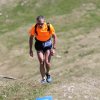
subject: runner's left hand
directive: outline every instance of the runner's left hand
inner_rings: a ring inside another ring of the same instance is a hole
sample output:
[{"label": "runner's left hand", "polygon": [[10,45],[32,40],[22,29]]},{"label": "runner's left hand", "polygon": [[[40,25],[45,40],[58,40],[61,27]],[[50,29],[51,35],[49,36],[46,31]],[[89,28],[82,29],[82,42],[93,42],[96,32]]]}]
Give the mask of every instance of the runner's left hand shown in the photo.
[{"label": "runner's left hand", "polygon": [[51,54],[53,57],[55,53],[55,49],[51,49]]}]

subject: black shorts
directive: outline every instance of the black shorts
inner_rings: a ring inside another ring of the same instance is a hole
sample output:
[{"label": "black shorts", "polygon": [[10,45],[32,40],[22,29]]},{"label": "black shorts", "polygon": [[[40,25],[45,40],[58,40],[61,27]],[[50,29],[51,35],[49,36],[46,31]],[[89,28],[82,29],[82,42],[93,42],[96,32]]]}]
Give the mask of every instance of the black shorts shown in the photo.
[{"label": "black shorts", "polygon": [[52,47],[52,43],[51,39],[48,40],[44,42],[40,41],[36,39],[35,46],[36,51],[41,51],[46,52],[46,51],[51,49]]}]

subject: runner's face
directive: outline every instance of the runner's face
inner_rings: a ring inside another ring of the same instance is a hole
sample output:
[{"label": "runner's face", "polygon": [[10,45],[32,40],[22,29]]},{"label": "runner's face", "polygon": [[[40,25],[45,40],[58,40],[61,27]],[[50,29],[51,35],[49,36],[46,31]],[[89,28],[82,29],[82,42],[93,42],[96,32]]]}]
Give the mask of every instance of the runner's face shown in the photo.
[{"label": "runner's face", "polygon": [[38,24],[40,28],[42,28],[44,24],[44,19],[39,19],[41,20],[37,21],[37,25]]}]

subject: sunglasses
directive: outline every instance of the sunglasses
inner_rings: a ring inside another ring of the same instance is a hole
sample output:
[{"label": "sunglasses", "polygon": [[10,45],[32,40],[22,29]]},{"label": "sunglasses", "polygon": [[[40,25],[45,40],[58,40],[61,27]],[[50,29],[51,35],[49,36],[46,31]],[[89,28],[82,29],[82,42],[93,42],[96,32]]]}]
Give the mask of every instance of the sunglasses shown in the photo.
[{"label": "sunglasses", "polygon": [[39,25],[43,25],[45,23],[36,23]]}]

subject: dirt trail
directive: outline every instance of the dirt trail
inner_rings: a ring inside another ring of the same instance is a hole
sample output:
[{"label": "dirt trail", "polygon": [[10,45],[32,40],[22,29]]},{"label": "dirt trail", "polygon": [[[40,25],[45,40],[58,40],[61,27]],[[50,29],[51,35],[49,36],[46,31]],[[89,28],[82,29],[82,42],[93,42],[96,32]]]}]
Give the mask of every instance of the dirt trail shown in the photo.
[{"label": "dirt trail", "polygon": [[16,0],[0,0],[0,6],[5,5],[3,4],[8,4],[15,1]]}]

